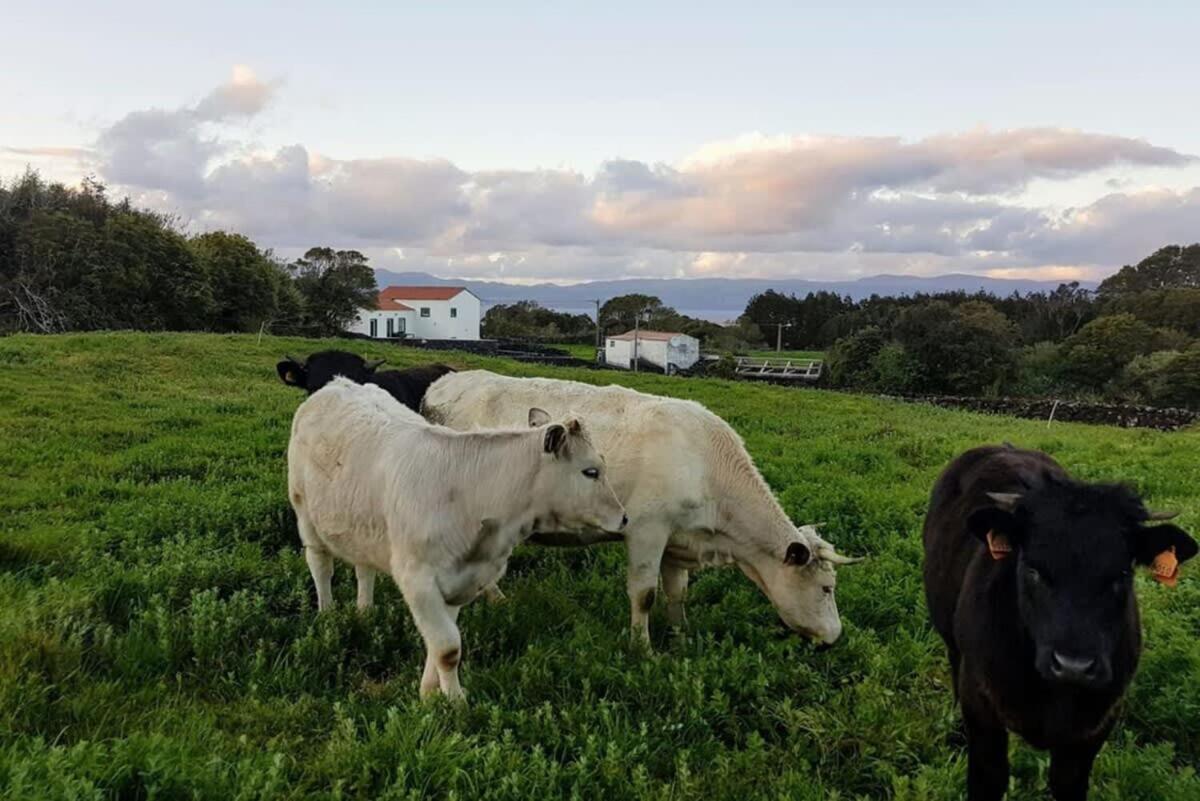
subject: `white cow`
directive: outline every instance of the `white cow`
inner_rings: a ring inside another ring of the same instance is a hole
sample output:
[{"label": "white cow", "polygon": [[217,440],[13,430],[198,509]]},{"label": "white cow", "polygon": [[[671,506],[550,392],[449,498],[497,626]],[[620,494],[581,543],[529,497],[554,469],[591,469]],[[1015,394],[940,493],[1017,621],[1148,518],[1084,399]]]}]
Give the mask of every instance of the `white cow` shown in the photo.
[{"label": "white cow", "polygon": [[625,525],[624,511],[607,480],[605,464],[576,419],[530,428],[462,433],[431,424],[380,389],[337,378],[306,400],[295,413],[288,453],[288,488],[321,610],[329,608],[334,556],[356,566],[359,608],[371,605],[376,571],[388,572],[398,584],[428,651],[419,692],[423,697],[438,689],[449,698],[463,698],[457,673],[462,641],[456,623],[459,608],[502,577],[513,547],[542,521],[570,531],[589,529],[616,531]]},{"label": "white cow", "polygon": [[[689,570],[711,565],[735,564],[767,595],[788,627],[826,645],[838,640],[842,629],[835,602],[835,565],[856,561],[840,555],[810,526],[797,528],[784,512],[756,468],[736,431],[696,402],[659,397],[616,386],[598,387],[573,381],[511,378],[484,371],[466,371],[439,378],[426,393],[422,410],[430,419],[457,429],[545,422],[544,413],[529,414],[533,405],[557,415],[579,412],[587,418],[591,435],[611,467],[613,486],[630,518],[624,536],[628,551],[627,585],[634,636],[649,642],[649,619],[660,572],[672,625],[682,625]],[[564,538],[580,545],[602,538]],[[531,541],[551,541],[545,533]]]}]

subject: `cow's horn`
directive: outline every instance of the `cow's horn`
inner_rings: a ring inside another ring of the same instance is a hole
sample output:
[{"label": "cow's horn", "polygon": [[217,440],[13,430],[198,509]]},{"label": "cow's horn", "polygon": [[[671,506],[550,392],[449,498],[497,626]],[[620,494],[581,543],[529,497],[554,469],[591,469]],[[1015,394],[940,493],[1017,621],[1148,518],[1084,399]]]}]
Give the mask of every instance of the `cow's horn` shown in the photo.
[{"label": "cow's horn", "polygon": [[386,358],[382,358],[371,362],[366,362],[364,365],[364,369],[370,370],[374,370],[386,362]]},{"label": "cow's horn", "polygon": [[824,545],[820,545],[817,551],[818,558],[835,565],[846,565],[858,563],[863,561],[866,557],[848,557],[838,553],[832,546]]},{"label": "cow's horn", "polygon": [[1152,521],[1165,521],[1173,519],[1181,513],[1177,511],[1149,511],[1146,519]]}]

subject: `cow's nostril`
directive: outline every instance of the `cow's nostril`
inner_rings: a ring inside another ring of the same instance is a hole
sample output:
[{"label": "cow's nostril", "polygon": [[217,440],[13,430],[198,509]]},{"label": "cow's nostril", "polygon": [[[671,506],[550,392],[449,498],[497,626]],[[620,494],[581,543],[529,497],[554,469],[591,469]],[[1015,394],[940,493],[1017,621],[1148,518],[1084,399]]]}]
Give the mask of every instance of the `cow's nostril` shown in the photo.
[{"label": "cow's nostril", "polygon": [[1097,660],[1093,658],[1083,658],[1066,656],[1056,651],[1051,653],[1051,669],[1056,677],[1080,677],[1089,678],[1094,676],[1097,671]]},{"label": "cow's nostril", "polygon": [[622,518],[620,526],[622,529],[626,527],[628,523],[628,519],[627,515],[623,515]]}]

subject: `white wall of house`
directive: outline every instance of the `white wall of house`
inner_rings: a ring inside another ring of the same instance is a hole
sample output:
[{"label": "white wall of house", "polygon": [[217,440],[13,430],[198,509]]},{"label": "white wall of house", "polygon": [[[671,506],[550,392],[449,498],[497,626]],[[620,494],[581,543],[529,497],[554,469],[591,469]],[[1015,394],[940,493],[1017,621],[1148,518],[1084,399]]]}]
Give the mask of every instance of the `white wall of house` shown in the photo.
[{"label": "white wall of house", "polygon": [[[670,364],[680,369],[690,368],[699,358],[699,342],[695,338],[681,334],[673,337],[669,340],[638,338],[638,351],[642,359],[664,369]],[[629,370],[632,366],[634,350],[634,343],[632,339],[616,338],[608,338],[605,343],[605,360],[607,364]]]},{"label": "white wall of house", "polygon": [[376,338],[404,335],[411,338],[461,340],[480,340],[481,305],[479,299],[468,291],[464,290],[448,300],[401,300],[412,311],[372,310],[363,309],[346,330],[354,333],[363,334]]},{"label": "white wall of house", "polygon": [[[398,337],[410,333],[413,329],[414,312],[367,310],[363,309],[347,329],[349,332],[367,335],[376,338]],[[389,333],[389,322],[391,327]]]},{"label": "white wall of house", "polygon": [[468,291],[464,291],[446,301],[434,300],[405,300],[404,303],[414,309],[414,322],[409,335],[418,338],[458,340],[480,340],[480,330],[481,312],[480,301]]}]

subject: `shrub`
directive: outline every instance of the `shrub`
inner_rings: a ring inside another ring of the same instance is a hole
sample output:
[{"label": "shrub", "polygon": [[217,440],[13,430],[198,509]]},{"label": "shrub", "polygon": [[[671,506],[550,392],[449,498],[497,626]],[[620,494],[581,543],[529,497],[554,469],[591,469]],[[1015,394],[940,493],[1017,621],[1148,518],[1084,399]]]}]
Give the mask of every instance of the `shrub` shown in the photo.
[{"label": "shrub", "polygon": [[1153,329],[1130,314],[1126,313],[1099,318],[1085,325],[1081,330],[1064,341],[1062,346],[1061,375],[1067,380],[1080,387],[1098,389],[1117,376],[1120,370],[1137,356],[1149,352],[1152,348]]},{"label": "shrub", "polygon": [[1053,395],[1059,388],[1059,370],[1060,348],[1055,342],[1043,341],[1023,348],[1018,352],[1014,378],[1008,387],[1008,392],[1017,396],[1035,397]]},{"label": "shrub", "polygon": [[850,388],[869,388],[874,385],[875,377],[872,362],[888,342],[880,328],[870,326],[836,342],[830,350],[826,365],[829,381],[832,386]]},{"label": "shrub", "polygon": [[1181,354],[1174,350],[1163,350],[1135,357],[1123,370],[1113,393],[1119,399],[1132,402],[1155,403],[1154,399],[1163,395],[1165,390],[1164,381],[1165,371]]},{"label": "shrub", "polygon": [[875,386],[880,389],[895,392],[906,393],[916,390],[921,384],[921,366],[899,343],[891,342],[886,344],[879,350],[871,361],[871,371],[874,377]]}]

